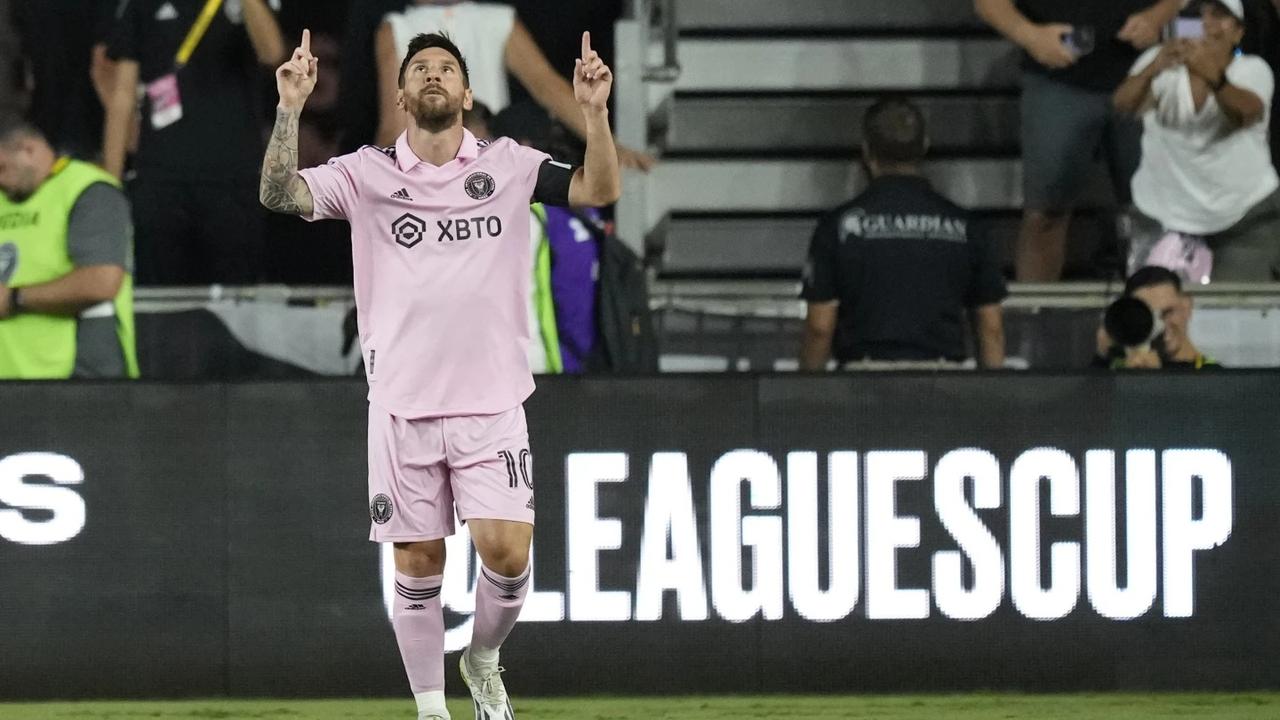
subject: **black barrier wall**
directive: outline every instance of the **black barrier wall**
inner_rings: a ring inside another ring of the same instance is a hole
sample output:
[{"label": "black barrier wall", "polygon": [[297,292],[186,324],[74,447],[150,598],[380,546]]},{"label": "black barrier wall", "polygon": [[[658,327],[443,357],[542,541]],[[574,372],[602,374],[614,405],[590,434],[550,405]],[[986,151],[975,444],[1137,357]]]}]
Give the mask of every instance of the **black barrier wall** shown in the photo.
[{"label": "black barrier wall", "polygon": [[[509,685],[518,695],[599,692],[872,691],[979,689],[1280,688],[1280,531],[1277,527],[1280,373],[1223,373],[1207,375],[720,376],[625,380],[547,379],[528,404],[538,508],[534,591],[504,655]],[[337,381],[248,385],[10,384],[0,391],[0,698],[187,695],[362,695],[407,693],[384,601],[385,557],[367,538],[364,385]],[[451,648],[462,646],[469,628],[469,551],[461,537],[452,540],[444,595]]]}]

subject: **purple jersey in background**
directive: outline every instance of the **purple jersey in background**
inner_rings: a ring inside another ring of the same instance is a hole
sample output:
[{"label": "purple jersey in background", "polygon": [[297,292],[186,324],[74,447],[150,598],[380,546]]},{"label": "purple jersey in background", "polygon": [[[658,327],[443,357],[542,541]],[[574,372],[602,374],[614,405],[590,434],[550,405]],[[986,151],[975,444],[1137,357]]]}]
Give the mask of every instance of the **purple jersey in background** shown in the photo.
[{"label": "purple jersey in background", "polygon": [[[585,372],[588,359],[597,342],[598,328],[596,313],[599,266],[599,244],[596,237],[571,209],[548,206],[546,210],[546,232],[552,255],[551,284],[564,374],[579,374]],[[584,209],[577,212],[597,222],[602,222],[599,210]]]}]

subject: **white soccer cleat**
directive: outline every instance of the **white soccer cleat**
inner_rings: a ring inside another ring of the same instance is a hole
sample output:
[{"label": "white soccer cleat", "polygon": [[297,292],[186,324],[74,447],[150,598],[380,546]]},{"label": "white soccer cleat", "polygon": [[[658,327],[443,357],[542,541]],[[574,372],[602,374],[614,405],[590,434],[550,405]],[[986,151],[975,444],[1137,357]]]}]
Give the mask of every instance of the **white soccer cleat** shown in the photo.
[{"label": "white soccer cleat", "polygon": [[491,671],[473,671],[468,662],[469,650],[462,652],[460,660],[460,673],[472,696],[476,720],[514,720],[514,713],[500,674],[505,670],[499,666]]},{"label": "white soccer cleat", "polygon": [[450,716],[447,713],[443,714],[433,713],[420,713],[418,716],[418,720],[451,720]]}]

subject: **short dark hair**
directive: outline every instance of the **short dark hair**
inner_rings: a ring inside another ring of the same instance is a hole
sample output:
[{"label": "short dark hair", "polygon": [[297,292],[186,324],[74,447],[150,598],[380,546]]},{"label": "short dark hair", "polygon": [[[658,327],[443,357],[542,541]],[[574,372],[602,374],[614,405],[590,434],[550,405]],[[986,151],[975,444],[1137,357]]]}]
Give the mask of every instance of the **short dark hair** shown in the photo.
[{"label": "short dark hair", "polygon": [[44,137],[37,127],[21,115],[11,111],[0,111],[0,145],[8,145],[22,137]]},{"label": "short dark hair", "polygon": [[451,54],[459,63],[463,77],[465,87],[470,87],[468,66],[459,49],[447,34],[443,32],[425,34],[419,34],[411,40],[399,71],[398,82],[399,87],[403,89],[405,82],[405,77],[408,66],[413,57],[424,50],[432,48],[440,48]]},{"label": "short dark hair", "polygon": [[1125,296],[1132,296],[1135,292],[1144,288],[1168,284],[1173,286],[1178,293],[1182,293],[1182,279],[1176,272],[1160,266],[1144,266],[1132,274],[1126,281],[1124,292]]},{"label": "short dark hair", "polygon": [[865,113],[863,124],[863,137],[870,154],[875,160],[885,163],[918,163],[925,157],[927,145],[925,121],[923,114],[916,105],[907,100],[899,98],[886,98],[878,101]]}]

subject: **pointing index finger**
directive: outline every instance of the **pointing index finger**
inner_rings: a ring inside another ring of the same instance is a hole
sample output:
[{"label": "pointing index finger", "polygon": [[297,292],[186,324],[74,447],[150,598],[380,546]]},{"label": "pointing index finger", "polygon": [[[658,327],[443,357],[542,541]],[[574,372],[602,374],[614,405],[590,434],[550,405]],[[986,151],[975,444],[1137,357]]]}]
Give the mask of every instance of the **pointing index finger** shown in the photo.
[{"label": "pointing index finger", "polygon": [[585,60],[591,52],[591,40],[589,31],[584,31],[582,38],[581,57]]}]

